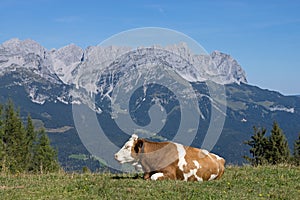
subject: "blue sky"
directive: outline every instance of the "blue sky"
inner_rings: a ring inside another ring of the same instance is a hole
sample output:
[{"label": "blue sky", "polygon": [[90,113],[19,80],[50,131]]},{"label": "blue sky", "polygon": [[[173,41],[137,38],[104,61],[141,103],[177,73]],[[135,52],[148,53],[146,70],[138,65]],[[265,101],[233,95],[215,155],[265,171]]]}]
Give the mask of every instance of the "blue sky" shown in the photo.
[{"label": "blue sky", "polygon": [[143,27],[160,27],[173,29],[188,35],[197,41],[209,52],[217,50],[230,54],[239,62],[247,74],[248,82],[252,85],[256,85],[262,88],[279,91],[284,94],[300,94],[300,1],[284,0],[249,1],[237,0],[231,0],[179,1],[175,0],[165,1],[130,0],[124,1],[118,0],[103,1],[89,0],[84,1],[68,0],[0,0],[0,43],[15,37],[22,39],[32,38],[48,49],[61,47],[70,43],[74,43],[84,48],[91,45],[96,45],[112,35],[129,29]]}]

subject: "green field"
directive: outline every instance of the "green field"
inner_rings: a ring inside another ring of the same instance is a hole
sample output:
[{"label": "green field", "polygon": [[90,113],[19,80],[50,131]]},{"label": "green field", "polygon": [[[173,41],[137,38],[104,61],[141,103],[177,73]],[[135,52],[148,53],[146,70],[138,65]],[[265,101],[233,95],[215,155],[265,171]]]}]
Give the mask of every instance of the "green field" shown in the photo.
[{"label": "green field", "polygon": [[219,180],[201,183],[195,182],[173,181],[146,181],[139,177],[129,174],[122,174],[118,175],[112,174],[97,174],[87,173],[83,174],[73,173],[60,173],[39,175],[34,175],[22,174],[14,175],[0,174],[0,199],[125,199],[203,199],[291,199],[293,200],[300,199],[300,167],[284,166],[272,166],[250,167],[251,166],[237,167],[227,166],[224,176]]}]

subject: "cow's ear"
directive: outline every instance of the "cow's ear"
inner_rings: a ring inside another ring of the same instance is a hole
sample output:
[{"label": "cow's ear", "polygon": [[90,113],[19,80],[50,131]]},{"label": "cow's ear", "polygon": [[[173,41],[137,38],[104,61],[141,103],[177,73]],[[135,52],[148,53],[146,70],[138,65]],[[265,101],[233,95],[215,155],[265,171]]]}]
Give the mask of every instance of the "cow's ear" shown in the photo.
[{"label": "cow's ear", "polygon": [[137,134],[133,134],[130,139],[133,140],[137,140],[138,139],[138,135]]},{"label": "cow's ear", "polygon": [[141,152],[143,145],[144,141],[140,139],[138,139],[134,147],[135,154],[136,153],[137,153]]}]

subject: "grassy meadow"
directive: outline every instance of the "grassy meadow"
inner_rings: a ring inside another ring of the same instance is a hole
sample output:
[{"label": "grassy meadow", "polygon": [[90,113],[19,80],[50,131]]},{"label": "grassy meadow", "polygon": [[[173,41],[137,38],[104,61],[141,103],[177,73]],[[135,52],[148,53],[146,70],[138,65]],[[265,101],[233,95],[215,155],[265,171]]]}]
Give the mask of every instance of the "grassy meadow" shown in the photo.
[{"label": "grassy meadow", "polygon": [[64,173],[64,172],[40,175],[20,174],[0,174],[0,199],[99,199],[177,199],[274,199],[291,199],[293,200],[300,199],[300,167],[288,166],[261,166],[257,167],[245,166],[241,167],[231,166],[227,166],[224,176],[219,180],[201,183],[195,182],[174,181],[170,180],[166,181],[145,181],[139,176],[132,174],[108,174],[86,173],[82,174],[78,173]]}]

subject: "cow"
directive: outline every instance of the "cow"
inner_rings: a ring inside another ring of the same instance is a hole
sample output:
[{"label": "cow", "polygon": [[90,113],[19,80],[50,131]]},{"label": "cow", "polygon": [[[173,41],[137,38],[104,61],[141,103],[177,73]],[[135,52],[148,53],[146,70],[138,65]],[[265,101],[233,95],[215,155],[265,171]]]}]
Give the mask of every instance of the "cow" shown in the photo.
[{"label": "cow", "polygon": [[153,142],[139,137],[134,133],[129,140],[125,144],[115,155],[115,159],[121,163],[130,163],[136,167],[140,166],[144,173],[143,179],[148,180],[162,180],[169,179],[173,180],[196,181],[202,182],[203,181],[208,181],[221,178],[225,169],[225,160],[221,157],[206,150],[183,145],[181,144],[170,142]]}]

